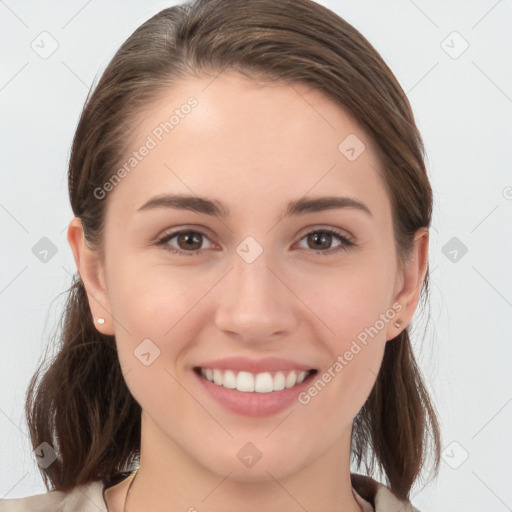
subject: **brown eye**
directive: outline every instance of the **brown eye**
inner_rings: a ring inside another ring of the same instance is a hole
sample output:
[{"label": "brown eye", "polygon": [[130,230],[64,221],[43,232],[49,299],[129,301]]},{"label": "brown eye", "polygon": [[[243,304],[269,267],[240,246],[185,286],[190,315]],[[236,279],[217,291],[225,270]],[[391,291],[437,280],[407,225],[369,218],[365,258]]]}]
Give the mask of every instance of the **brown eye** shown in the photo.
[{"label": "brown eye", "polygon": [[[203,250],[202,245],[205,240],[209,240],[205,234],[199,231],[191,230],[181,230],[164,235],[161,239],[156,242],[156,245],[174,254],[191,256],[200,254]],[[317,254],[329,255],[343,250],[347,250],[351,247],[355,245],[348,237],[334,229],[317,229],[306,234],[301,240],[306,240],[306,249],[312,250]],[[337,245],[332,247],[333,241],[338,241]],[[172,239],[176,239],[175,244],[170,244]]]},{"label": "brown eye", "polygon": [[202,244],[202,235],[198,233],[194,232],[188,233],[182,233],[177,235],[177,243],[180,248],[187,250],[199,250]]},{"label": "brown eye", "polygon": [[332,235],[322,232],[317,232],[311,234],[307,236],[309,244],[310,242],[314,249],[329,249],[332,242]]},{"label": "brown eye", "polygon": [[[322,229],[308,232],[301,240],[306,240],[307,248],[311,248],[318,254],[328,255],[339,251],[348,249],[355,244],[341,233],[333,229]],[[333,239],[339,242],[335,247],[332,247]]]},{"label": "brown eye", "polygon": [[[205,234],[201,232],[192,230],[183,230],[168,234],[157,241],[156,245],[160,246],[164,249],[172,253],[183,255],[194,255],[200,253],[202,249],[201,248],[205,239],[208,240]],[[174,246],[169,243],[175,238]]]}]

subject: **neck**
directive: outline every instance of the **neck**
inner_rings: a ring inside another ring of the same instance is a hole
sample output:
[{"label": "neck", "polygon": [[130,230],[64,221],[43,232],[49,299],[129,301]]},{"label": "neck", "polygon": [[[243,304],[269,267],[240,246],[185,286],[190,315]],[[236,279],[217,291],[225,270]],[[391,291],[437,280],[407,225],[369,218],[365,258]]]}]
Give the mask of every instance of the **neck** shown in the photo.
[{"label": "neck", "polygon": [[291,512],[316,512],[325,511],[362,512],[354,496],[350,478],[350,452],[351,430],[347,430],[331,449],[315,460],[309,461],[296,471],[291,471],[286,463],[275,464],[263,455],[248,473],[236,473],[237,465],[215,473],[184,452],[158,429],[155,425],[146,419],[142,424],[140,467],[130,492],[126,510],[130,512],[137,510],[150,510],[154,512],[177,510],[192,512],[237,512],[242,509],[246,512],[259,512],[263,510],[285,510]]}]

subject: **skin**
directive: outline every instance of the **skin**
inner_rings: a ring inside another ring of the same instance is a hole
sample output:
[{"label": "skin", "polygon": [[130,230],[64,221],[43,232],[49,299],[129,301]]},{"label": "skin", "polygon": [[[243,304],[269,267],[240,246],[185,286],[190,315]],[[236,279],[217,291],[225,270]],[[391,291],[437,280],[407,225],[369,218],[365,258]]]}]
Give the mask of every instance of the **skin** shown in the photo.
[{"label": "skin", "polygon": [[[95,324],[102,334],[115,334],[122,370],[131,393],[142,407],[141,465],[129,495],[127,510],[197,510],[201,512],[281,510],[293,511],[360,511],[350,484],[350,446],[352,421],[370,393],[379,370],[387,340],[394,338],[410,322],[417,305],[428,258],[428,231],[418,231],[412,255],[404,270],[398,263],[394,241],[390,201],[381,177],[382,169],[373,142],[352,116],[322,93],[304,84],[259,83],[229,70],[212,80],[211,76],[189,78],[169,90],[141,115],[131,150],[139,148],[152,130],[192,95],[199,103],[103,200],[107,201],[104,260],[84,243],[80,219],[74,218],[68,226],[68,240],[85,286],[94,320],[105,317],[104,325]],[[390,320],[308,405],[296,404],[270,417],[250,418],[226,410],[205,393],[190,368],[208,360],[238,355],[254,358],[278,356],[309,364],[321,374],[349,349],[351,342],[397,302],[402,305],[400,329]],[[143,212],[135,211],[150,198],[164,192],[211,197],[223,202],[232,212],[226,219],[184,210],[161,209]],[[330,210],[281,219],[286,204],[305,195],[309,198],[332,195],[347,196],[365,203],[373,215],[351,208]],[[175,255],[154,244],[159,237],[181,228],[204,232],[198,243],[203,251],[197,255],[175,236],[167,245],[195,255]],[[327,255],[314,252],[339,247],[342,242],[334,236],[319,247],[306,234],[328,227],[339,229],[355,245]],[[122,511],[131,476],[105,493],[109,511]],[[349,134],[355,134],[367,147],[355,161],[349,161],[337,148]],[[146,337],[158,347],[161,355],[146,367],[132,353]],[[249,264],[235,250],[247,236],[252,236],[264,251]],[[254,443],[263,457],[249,469],[236,456],[246,442]]]}]

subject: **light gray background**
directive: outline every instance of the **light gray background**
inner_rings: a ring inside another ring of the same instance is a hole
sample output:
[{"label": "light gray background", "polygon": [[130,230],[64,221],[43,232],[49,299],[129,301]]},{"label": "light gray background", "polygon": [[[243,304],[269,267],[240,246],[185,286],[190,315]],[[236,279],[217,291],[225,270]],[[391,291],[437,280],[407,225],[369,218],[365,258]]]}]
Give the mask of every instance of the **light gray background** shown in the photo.
[{"label": "light gray background", "polygon": [[[440,415],[443,438],[443,458],[439,478],[425,487],[420,483],[413,488],[412,501],[422,512],[453,510],[499,512],[512,509],[511,472],[511,434],[512,399],[511,372],[511,239],[512,197],[511,152],[512,113],[511,0],[467,1],[325,1],[319,2],[334,10],[361,31],[383,56],[408,94],[427,148],[429,171],[435,193],[435,211],[430,250],[432,276],[430,321],[426,338],[421,336],[425,316],[418,313],[413,333],[415,350]],[[45,491],[28,438],[23,411],[25,390],[50,333],[56,328],[64,297],[59,295],[69,284],[75,266],[65,233],[72,214],[67,195],[67,164],[72,138],[87,92],[122,42],[148,17],[177,2],[75,0],[66,2],[19,2],[0,0],[0,50],[1,166],[0,213],[2,239],[0,289],[2,355],[0,359],[0,456],[0,497],[15,498]],[[44,263],[33,252],[33,247],[45,236],[55,245],[57,252]],[[30,45],[52,49],[47,31],[58,44],[56,52],[44,59]]]}]

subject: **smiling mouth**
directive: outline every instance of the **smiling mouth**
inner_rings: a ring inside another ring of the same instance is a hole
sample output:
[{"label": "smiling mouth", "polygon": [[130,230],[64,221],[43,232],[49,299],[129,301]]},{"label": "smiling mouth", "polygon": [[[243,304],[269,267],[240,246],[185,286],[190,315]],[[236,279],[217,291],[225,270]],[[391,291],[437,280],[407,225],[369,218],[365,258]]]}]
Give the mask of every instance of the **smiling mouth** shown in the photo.
[{"label": "smiling mouth", "polygon": [[316,368],[308,371],[285,370],[274,372],[264,372],[255,374],[245,371],[241,371],[217,369],[195,367],[194,372],[202,378],[218,386],[230,389],[235,389],[241,392],[248,393],[270,393],[292,388],[310,378],[317,373]]}]

